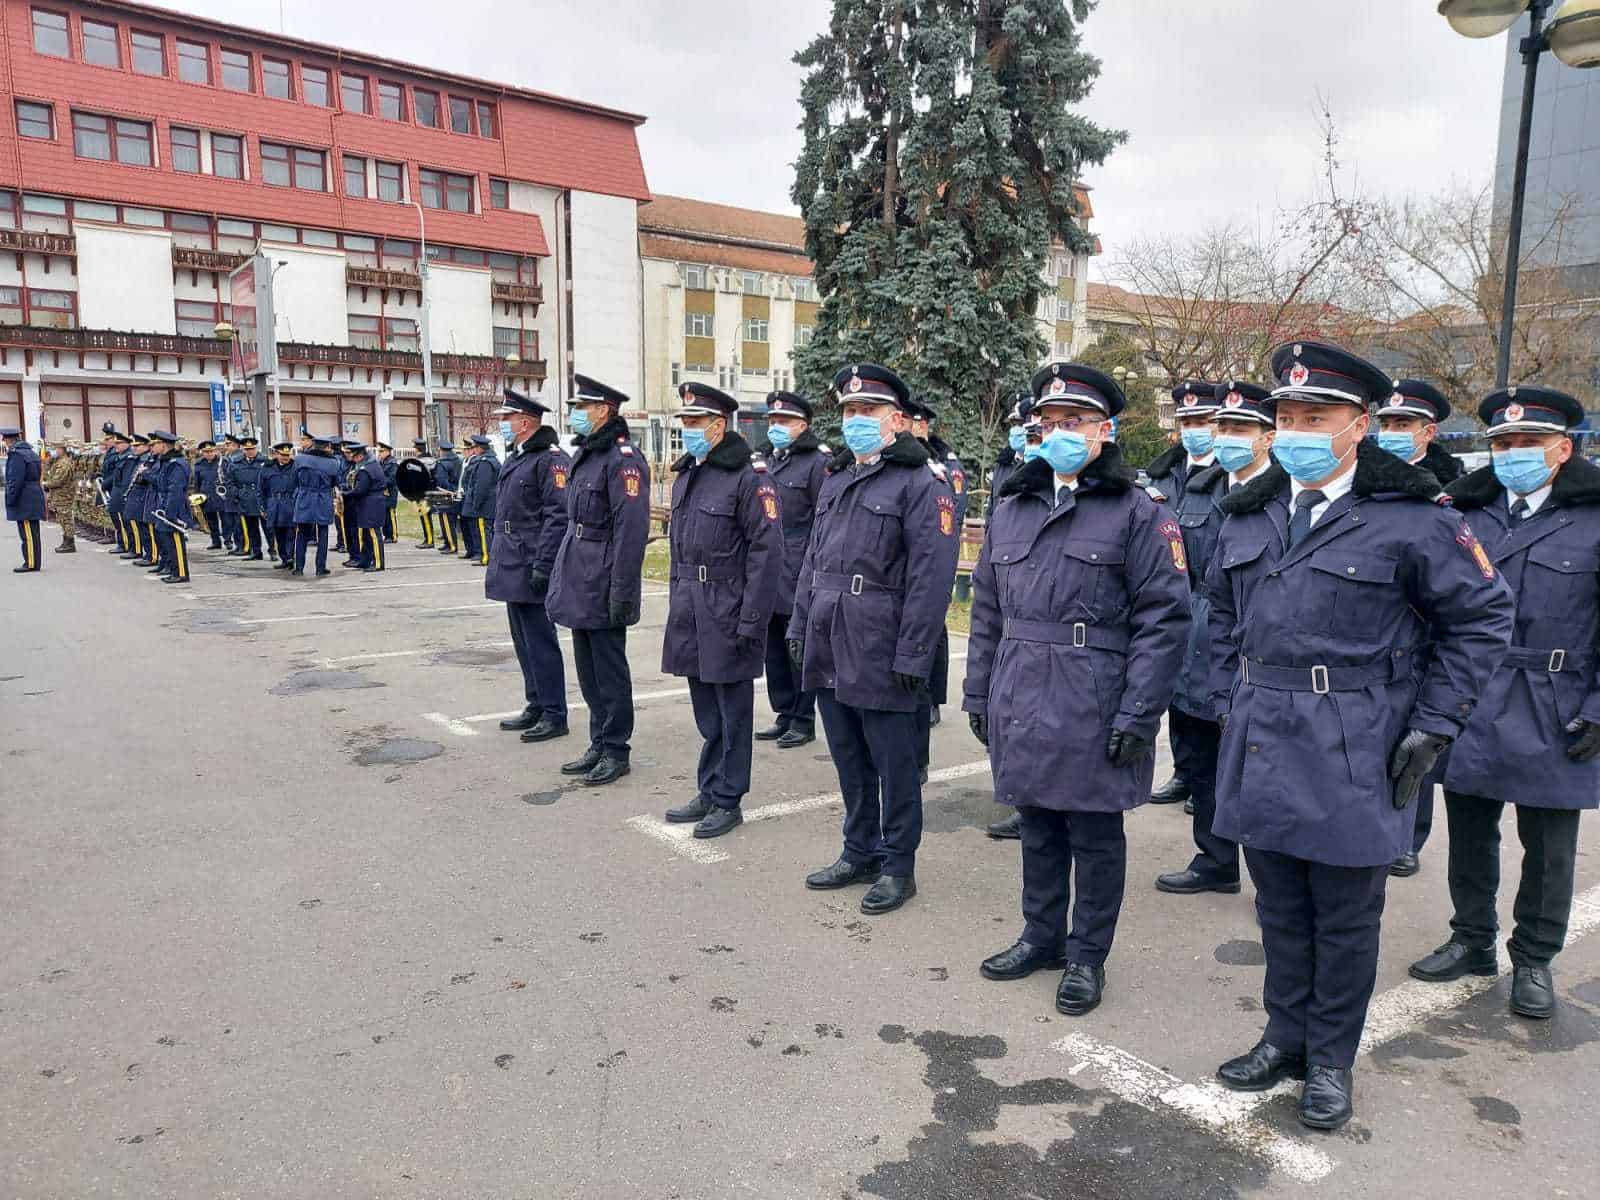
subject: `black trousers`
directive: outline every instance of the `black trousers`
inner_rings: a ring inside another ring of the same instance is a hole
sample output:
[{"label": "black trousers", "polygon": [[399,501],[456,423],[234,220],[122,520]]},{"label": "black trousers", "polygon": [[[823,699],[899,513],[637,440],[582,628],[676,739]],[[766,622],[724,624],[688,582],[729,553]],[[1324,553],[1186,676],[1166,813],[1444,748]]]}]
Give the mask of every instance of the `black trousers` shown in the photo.
[{"label": "black trousers", "polygon": [[422,539],[418,546],[422,548],[430,548],[434,546],[434,533],[433,528],[434,516],[418,504],[418,513]]},{"label": "black trousers", "polygon": [[816,692],[801,689],[799,675],[789,659],[786,642],[786,632],[790,614],[773,613],[766,632],[765,669],[769,702],[777,718],[777,724],[786,729],[795,728],[808,732],[814,730]]},{"label": "black trousers", "polygon": [[[1064,951],[1070,962],[1103,966],[1110,952],[1124,896],[1127,855],[1122,812],[1064,812],[1032,806],[1020,806],[1023,877],[1022,910],[1025,922],[1023,940],[1038,947]],[[1068,924],[1069,898],[1072,902],[1070,931]]]},{"label": "black trousers", "polygon": [[1417,813],[1412,844],[1414,853],[1420,853],[1427,841],[1433,824],[1434,816],[1436,785],[1432,779],[1424,779],[1417,797]]},{"label": "black trousers", "polygon": [[1174,707],[1168,710],[1169,736],[1173,748],[1175,772],[1187,783],[1194,804],[1193,835],[1198,852],[1190,862],[1190,869],[1209,878],[1234,881],[1239,878],[1238,845],[1212,833],[1216,804],[1215,784],[1221,729],[1217,722],[1193,716]]},{"label": "black trousers", "polygon": [[[1520,880],[1514,904],[1514,928],[1507,952],[1515,965],[1547,966],[1563,947],[1572,906],[1580,811],[1516,805],[1517,831],[1523,850]],[[1448,880],[1453,903],[1452,940],[1477,948],[1492,947],[1497,933],[1496,899],[1500,880],[1500,824],[1504,802],[1445,790],[1449,836]]]},{"label": "black trousers", "polygon": [[943,703],[948,683],[949,653],[948,630],[941,629],[933,666],[927,688],[919,694],[916,712],[917,758],[919,768],[926,769],[930,763],[932,716],[934,705]]},{"label": "black trousers", "polygon": [[40,520],[22,520],[16,522],[22,554],[22,566],[29,571],[43,570],[40,555]]},{"label": "black trousers", "polygon": [[335,529],[336,543],[333,548],[337,552],[343,550],[349,553],[353,553],[353,545],[347,538],[347,534],[352,525],[346,513],[340,512],[335,515]]},{"label": "black trousers", "polygon": [[327,571],[327,560],[329,541],[329,529],[328,525],[303,523],[296,526],[294,556],[295,572],[303,572],[308,545],[314,543],[316,547],[315,568],[318,573]]},{"label": "black trousers", "polygon": [[464,556],[481,565],[487,565],[493,537],[493,528],[485,517],[461,517],[460,526]]},{"label": "black trousers", "polygon": [[209,529],[209,544],[212,549],[222,548],[223,515],[219,507],[214,504],[207,503],[202,506],[202,511]]},{"label": "black trousers", "polygon": [[356,527],[353,531],[356,537],[353,555],[364,569],[384,570],[386,566],[385,554],[381,529],[369,527]]},{"label": "black trousers", "polygon": [[837,770],[844,802],[844,860],[858,865],[880,859],[885,873],[896,876],[912,876],[923,825],[922,799],[915,745],[916,713],[857,708],[840,703],[831,688],[815,693],[829,749]]},{"label": "black trousers", "polygon": [[160,560],[167,568],[166,574],[186,581],[190,578],[187,539],[185,534],[166,528],[158,536],[160,548]]},{"label": "black trousers", "polygon": [[240,513],[237,517],[240,533],[239,548],[244,555],[252,559],[261,559],[263,555],[262,519],[259,515]]},{"label": "black trousers", "polygon": [[120,513],[110,513],[112,523],[117,553],[124,553],[131,549],[127,530]]},{"label": "black trousers", "polygon": [[590,710],[590,746],[621,762],[628,762],[634,722],[631,675],[626,655],[626,628],[609,628],[589,630],[572,629],[574,659],[581,692]]},{"label": "black trousers", "polygon": [[1247,847],[1243,855],[1256,889],[1256,906],[1266,959],[1263,1003],[1268,1016],[1265,1039],[1280,1050],[1304,1054],[1310,1064],[1346,1069],[1353,1067],[1375,981],[1389,864],[1373,867],[1338,867]]},{"label": "black trousers", "polygon": [[293,563],[295,554],[295,536],[296,526],[290,525],[275,526],[271,531],[277,555],[280,561],[287,563]]},{"label": "black trousers", "polygon": [[460,544],[459,516],[455,511],[442,511],[435,514],[438,525],[437,536],[439,547],[452,553],[458,553]]},{"label": "black trousers", "polygon": [[222,524],[224,541],[229,549],[237,549],[241,547],[240,526],[240,517],[238,511],[224,510],[222,514]]},{"label": "black trousers", "polygon": [[697,768],[698,795],[707,803],[721,808],[736,809],[750,788],[754,725],[753,706],[754,680],[712,684],[689,676],[690,697],[697,729],[703,740]]},{"label": "black trousers", "polygon": [[397,541],[395,518],[395,510],[392,506],[385,509],[384,522],[382,528],[382,536],[386,542],[393,543]]},{"label": "black trousers", "polygon": [[567,724],[568,715],[565,688],[565,668],[556,630],[542,603],[525,603],[507,602],[507,615],[513,642],[523,678],[526,709],[540,713],[552,722]]}]

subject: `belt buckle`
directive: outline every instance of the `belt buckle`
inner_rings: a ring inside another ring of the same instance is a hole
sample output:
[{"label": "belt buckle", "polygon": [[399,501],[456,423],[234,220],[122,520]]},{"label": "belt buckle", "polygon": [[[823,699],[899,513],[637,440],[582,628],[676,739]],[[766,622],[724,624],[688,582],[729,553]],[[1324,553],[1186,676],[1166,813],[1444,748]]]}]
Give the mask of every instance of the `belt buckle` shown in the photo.
[{"label": "belt buckle", "polygon": [[697,566],[697,578],[699,582],[703,583],[707,582],[707,569],[706,565],[702,564]]},{"label": "belt buckle", "polygon": [[579,523],[575,525],[575,535],[581,538],[583,533],[583,525]]},{"label": "belt buckle", "polygon": [[1087,643],[1086,634],[1086,624],[1083,622],[1075,622],[1072,626],[1072,635],[1073,639],[1072,644],[1074,648],[1085,648]]},{"label": "belt buckle", "polygon": [[1248,684],[1249,680],[1248,658],[1241,655],[1241,682]]},{"label": "belt buckle", "polygon": [[1556,649],[1551,651],[1546,670],[1551,673],[1560,673],[1564,668],[1566,653],[1565,649]]},{"label": "belt buckle", "polygon": [[510,520],[504,520],[502,523],[502,531],[508,535],[512,532]]},{"label": "belt buckle", "polygon": [[1330,690],[1330,683],[1327,665],[1318,664],[1311,666],[1312,690],[1315,694],[1322,695],[1328,694]]},{"label": "belt buckle", "polygon": [[854,596],[858,596],[862,594],[864,582],[864,576],[861,574],[856,574],[851,577],[850,590],[850,594]]}]

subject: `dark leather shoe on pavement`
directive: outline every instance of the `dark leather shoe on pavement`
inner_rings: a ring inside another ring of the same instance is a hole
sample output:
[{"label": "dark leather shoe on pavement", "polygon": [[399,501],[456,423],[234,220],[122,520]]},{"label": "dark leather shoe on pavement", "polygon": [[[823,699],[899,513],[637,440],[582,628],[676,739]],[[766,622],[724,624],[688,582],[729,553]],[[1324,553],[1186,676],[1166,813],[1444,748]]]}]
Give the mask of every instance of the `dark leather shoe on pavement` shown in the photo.
[{"label": "dark leather shoe on pavement", "polygon": [[499,728],[506,731],[520,731],[532,728],[541,718],[541,714],[532,708],[525,708],[522,712],[512,717],[504,719],[499,722]]},{"label": "dark leather shoe on pavement", "polygon": [[1304,1080],[1308,1070],[1303,1053],[1289,1053],[1278,1048],[1263,1039],[1251,1050],[1222,1064],[1216,1073],[1221,1083],[1232,1091],[1253,1092],[1269,1090],[1283,1079]]},{"label": "dark leather shoe on pavement", "polygon": [[1391,876],[1404,878],[1416,875],[1420,869],[1419,855],[1414,852],[1408,852],[1395,859],[1390,865],[1389,872]]},{"label": "dark leather shoe on pavement", "polygon": [[1308,1067],[1298,1113],[1300,1124],[1310,1128],[1327,1131],[1336,1130],[1348,1122],[1353,1114],[1353,1074],[1350,1070],[1318,1065]]},{"label": "dark leather shoe on pavement", "polygon": [[1190,793],[1188,786],[1180,777],[1175,775],[1152,792],[1151,803],[1156,804],[1171,804],[1183,802],[1189,799]]},{"label": "dark leather shoe on pavement", "polygon": [[755,740],[766,741],[775,741],[782,737],[787,730],[787,726],[780,721],[766,728],[759,730],[754,733]]},{"label": "dark leather shoe on pavement", "polygon": [[533,743],[546,741],[565,736],[570,732],[566,723],[551,721],[547,718],[541,718],[538,722],[528,729],[521,733],[519,741],[526,743]]},{"label": "dark leather shoe on pavement", "polygon": [[1198,872],[1191,867],[1178,872],[1167,873],[1158,876],[1155,885],[1158,890],[1174,894],[1197,894],[1207,892],[1214,892],[1222,894],[1238,894],[1241,889],[1240,880],[1221,878]]},{"label": "dark leather shoe on pavement", "polygon": [[1547,966],[1515,965],[1513,969],[1513,978],[1510,1001],[1510,1007],[1514,1013],[1532,1019],[1549,1019],[1555,1014],[1556,1000],[1551,969]]},{"label": "dark leather shoe on pavement", "polygon": [[792,726],[777,739],[777,748],[786,750],[800,747],[811,743],[815,741],[814,729]]},{"label": "dark leather shoe on pavement", "polygon": [[1091,1011],[1099,1005],[1103,994],[1105,975],[1103,967],[1069,962],[1066,967],[1056,993],[1056,1008],[1060,1013],[1076,1016],[1083,1015]]},{"label": "dark leather shoe on pavement", "polygon": [[914,876],[899,876],[881,875],[863,897],[860,903],[860,911],[868,915],[883,914],[899,908],[916,895],[917,891]]},{"label": "dark leather shoe on pavement", "polygon": [[1452,940],[1437,948],[1433,953],[1411,964],[1408,971],[1412,977],[1425,982],[1445,982],[1458,979],[1466,975],[1495,976],[1499,972],[1494,947],[1474,948]]},{"label": "dark leather shoe on pavement", "polygon": [[697,823],[693,830],[693,836],[698,839],[714,838],[730,832],[742,824],[744,820],[742,812],[739,808],[730,808],[715,807],[705,818]]},{"label": "dark leather shoe on pavement", "polygon": [[570,776],[577,775],[587,775],[601,761],[602,753],[598,747],[590,747],[580,758],[563,764],[559,768],[561,774]]},{"label": "dark leather shoe on pavement", "polygon": [[629,774],[631,770],[629,763],[604,755],[583,778],[583,784],[590,787],[607,785]]},{"label": "dark leather shoe on pavement", "polygon": [[1183,810],[1186,815],[1193,816],[1195,812],[1195,805],[1193,799],[1186,799],[1183,803]]},{"label": "dark leather shoe on pavement", "polygon": [[699,822],[712,811],[712,806],[702,798],[697,796],[687,804],[669,809],[665,812],[664,817],[667,822],[677,824]]},{"label": "dark leather shoe on pavement", "polygon": [[876,861],[863,864],[854,864],[841,857],[829,866],[808,874],[805,878],[805,886],[812,890],[833,890],[859,883],[874,883],[881,875],[881,865]]},{"label": "dark leather shoe on pavement", "polygon": [[980,965],[980,974],[987,979],[1004,981],[1024,978],[1041,969],[1059,970],[1066,966],[1065,956],[1059,951],[1037,947],[1019,939],[1013,946],[984,960]]},{"label": "dark leather shoe on pavement", "polygon": [[989,837],[995,839],[1021,839],[1021,820],[1020,811],[1014,810],[1010,815],[1001,820],[988,824],[986,831]]}]

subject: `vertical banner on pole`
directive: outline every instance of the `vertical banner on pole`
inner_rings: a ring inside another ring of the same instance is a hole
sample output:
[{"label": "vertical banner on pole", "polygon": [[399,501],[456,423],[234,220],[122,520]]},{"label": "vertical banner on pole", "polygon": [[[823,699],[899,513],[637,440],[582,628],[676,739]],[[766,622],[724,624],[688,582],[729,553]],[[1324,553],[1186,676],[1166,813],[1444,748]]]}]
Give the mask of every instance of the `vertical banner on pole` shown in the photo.
[{"label": "vertical banner on pole", "polygon": [[212,440],[219,441],[228,432],[228,419],[226,385],[220,381],[212,381],[209,386],[211,414]]}]

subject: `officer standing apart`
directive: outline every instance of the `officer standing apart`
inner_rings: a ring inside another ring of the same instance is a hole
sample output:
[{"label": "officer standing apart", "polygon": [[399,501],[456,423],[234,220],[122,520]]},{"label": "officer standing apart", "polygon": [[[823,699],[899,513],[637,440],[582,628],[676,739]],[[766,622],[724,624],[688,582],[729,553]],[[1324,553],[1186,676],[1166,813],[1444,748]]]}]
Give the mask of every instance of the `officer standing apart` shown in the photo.
[{"label": "officer standing apart", "polygon": [[773,726],[755,733],[756,740],[775,741],[779,749],[794,749],[815,741],[815,695],[801,686],[799,672],[789,660],[786,642],[787,626],[793,609],[795,589],[814,520],[815,505],[825,477],[829,452],[810,428],[814,408],[805,397],[786,391],[774,391],[767,396],[768,423],[766,444],[757,449],[769,466],[770,478],[778,490],[783,539],[783,562],[773,610],[766,632],[765,671],[769,702],[776,716]]},{"label": "officer standing apart", "polygon": [[[1206,584],[1212,601],[1213,689],[1224,730],[1218,764],[1215,833],[1241,844],[1254,884],[1265,955],[1266,1032],[1253,1049],[1218,1068],[1222,1084],[1237,1091],[1267,1090],[1283,1078],[1305,1078],[1298,1119],[1309,1128],[1338,1129],[1352,1116],[1352,1069],[1376,976],[1381,919],[1389,864],[1410,845],[1416,791],[1439,754],[1466,724],[1510,637],[1512,600],[1462,517],[1433,503],[1437,481],[1367,442],[1368,406],[1390,395],[1390,379],[1371,364],[1337,347],[1306,341],[1274,351],[1277,463],[1224,500],[1225,521]],[[1413,660],[1413,651],[1431,636],[1435,648],[1424,673]]]},{"label": "officer standing apart", "polygon": [[194,465],[194,485],[196,493],[203,494],[202,514],[205,518],[209,532],[211,549],[223,549],[222,532],[223,521],[221,500],[216,491],[219,472],[219,455],[214,441],[206,440],[198,444],[199,457]]},{"label": "officer standing apart", "polygon": [[[981,974],[995,980],[1021,979],[1039,969],[1064,969],[1054,1002],[1059,1012],[1082,1016],[1101,1003],[1109,955],[1124,894],[1127,855],[1122,814],[1149,801],[1155,739],[1182,660],[1189,623],[1189,592],[1181,533],[1170,515],[1138,487],[1107,434],[1109,420],[1124,408],[1125,398],[1117,383],[1093,367],[1057,362],[1037,372],[1031,382],[1044,435],[1041,456],[1011,475],[991,519],[974,573],[971,634],[963,704],[975,735],[990,751],[997,800],[1016,807],[1021,817],[1024,932],[1014,945],[982,962]],[[1070,880],[1077,884],[1069,931]]]},{"label": "officer standing apart", "polygon": [[791,659],[801,671],[801,685],[814,690],[844,798],[843,851],[834,863],[805,877],[808,889],[829,890],[871,881],[860,908],[868,914],[891,912],[917,894],[913,868],[922,830],[922,801],[916,750],[916,709],[931,672],[953,585],[959,542],[953,495],[932,468],[930,453],[909,433],[910,393],[903,379],[883,365],[864,363],[841,368],[832,384],[841,401],[845,447],[833,460],[817,501],[816,518],[797,586],[788,635]]},{"label": "officer standing apart", "polygon": [[501,528],[492,542],[485,582],[486,598],[506,602],[509,625],[524,683],[525,706],[521,714],[500,721],[500,729],[521,732],[521,741],[535,743],[567,735],[568,726],[563,657],[546,605],[553,566],[568,526],[568,483],[572,465],[554,430],[541,424],[548,408],[534,398],[506,386],[501,407],[495,411],[508,457],[497,481],[496,518]]},{"label": "officer standing apart", "polygon": [[626,655],[626,629],[640,618],[642,566],[649,530],[650,479],[647,465],[629,439],[629,429],[619,412],[629,397],[590,377],[575,374],[576,393],[570,401],[572,430],[580,439],[567,487],[570,521],[552,569],[547,604],[549,619],[572,630],[574,659],[582,694],[590,709],[590,745],[582,756],[561,766],[562,774],[578,776],[589,786],[606,785],[629,773],[630,742],[634,721],[631,677]]},{"label": "officer standing apart", "polygon": [[764,461],[752,456],[749,445],[729,426],[739,412],[736,398],[696,382],[679,387],[685,455],[673,465],[670,599],[661,670],[688,679],[695,722],[703,741],[697,768],[697,794],[690,803],[665,812],[668,823],[695,823],[693,836],[704,839],[728,833],[744,821],[739,804],[750,786],[753,733],[754,679],[761,673],[767,632],[782,570],[784,548],[778,495]]},{"label": "officer standing apart", "polygon": [[5,472],[6,519],[17,524],[22,553],[22,563],[13,573],[28,573],[42,570],[39,535],[45,507],[40,464],[33,447],[23,440],[21,428],[8,427],[0,430],[0,440],[6,449]]},{"label": "officer standing apart", "polygon": [[462,558],[487,566],[493,533],[496,491],[500,466],[490,448],[492,441],[484,434],[474,434],[468,440],[467,457],[461,481],[462,500],[460,510],[463,551]]},{"label": "officer standing apart", "polygon": [[276,559],[274,569],[292,570],[294,566],[294,486],[293,445],[285,440],[272,446],[272,458],[262,473],[261,490],[269,541]]},{"label": "officer standing apart", "polygon": [[[1449,416],[1451,407],[1447,399],[1433,386],[1421,380],[1406,379],[1395,381],[1393,394],[1382,402],[1376,411],[1379,447],[1404,461],[1428,471],[1444,489],[1461,476],[1463,468],[1460,461],[1436,443],[1439,423]],[[1419,855],[1432,829],[1436,779],[1444,765],[1442,759],[1431,776],[1424,781],[1417,800],[1417,815],[1411,849],[1396,859],[1390,873],[1401,878],[1415,875],[1419,869]]]},{"label": "officer standing apart", "polygon": [[1600,633],[1600,470],[1579,456],[1570,433],[1586,416],[1578,400],[1550,388],[1523,386],[1494,392],[1479,405],[1493,457],[1490,465],[1456,480],[1448,492],[1515,596],[1515,628],[1511,646],[1450,756],[1443,778],[1449,834],[1448,879],[1454,908],[1450,941],[1409,968],[1412,976],[1429,982],[1496,973],[1496,902],[1500,877],[1500,820],[1505,803],[1514,804],[1523,856],[1508,952],[1514,969],[1509,1007],[1520,1016],[1546,1020],[1557,1008],[1550,963],[1564,945],[1572,904],[1580,811],[1600,806],[1600,685],[1596,671]]},{"label": "officer standing apart", "polygon": [[341,478],[341,465],[334,457],[329,438],[311,438],[311,448],[296,456],[293,476],[295,492],[293,516],[296,529],[293,576],[303,577],[307,548],[312,542],[316,544],[315,573],[318,578],[330,575],[327,565],[329,527],[333,520],[333,496]]},{"label": "officer standing apart", "polygon": [[[454,444],[446,439],[439,442],[440,455],[433,465],[432,471],[435,488],[442,491],[453,493],[458,489],[461,479],[462,461],[455,451]],[[442,543],[438,548],[441,554],[455,554],[459,545],[459,528],[458,503],[452,499],[442,499],[430,503],[439,521],[439,538]]]}]

